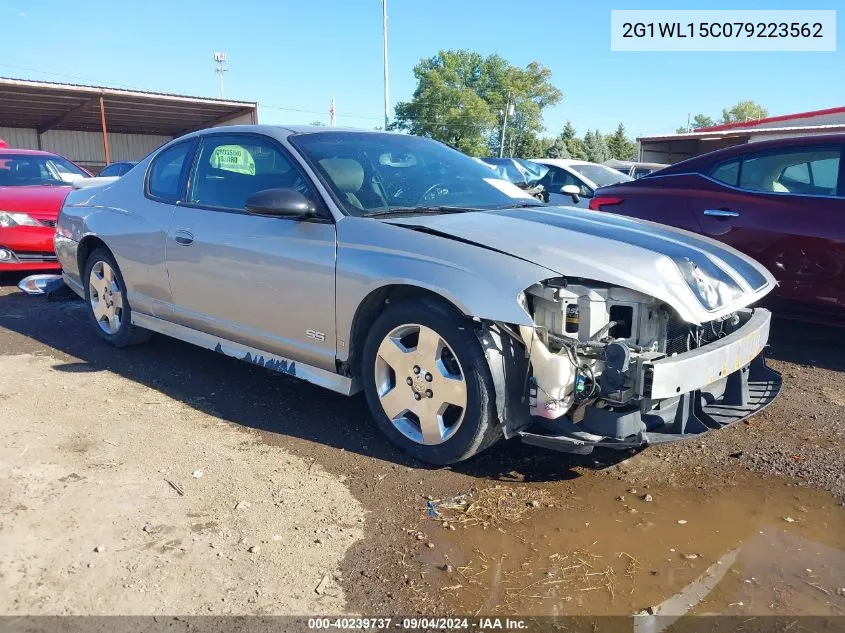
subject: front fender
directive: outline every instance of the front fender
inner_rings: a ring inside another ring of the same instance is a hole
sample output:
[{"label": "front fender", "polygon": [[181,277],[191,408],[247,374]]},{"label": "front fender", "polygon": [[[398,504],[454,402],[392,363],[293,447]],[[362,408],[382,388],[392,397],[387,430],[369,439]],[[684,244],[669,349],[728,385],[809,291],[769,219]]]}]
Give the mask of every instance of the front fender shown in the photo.
[{"label": "front fender", "polygon": [[[533,320],[520,304],[518,298],[521,292],[536,282],[557,275],[547,268],[492,250],[439,236],[426,234],[367,218],[345,217],[337,223],[338,241],[336,294],[338,339],[349,342],[356,312],[367,296],[378,289],[396,285],[418,287],[440,296],[451,303],[465,315],[486,320],[533,326]],[[339,359],[344,362],[347,358],[348,345],[339,348]]]}]

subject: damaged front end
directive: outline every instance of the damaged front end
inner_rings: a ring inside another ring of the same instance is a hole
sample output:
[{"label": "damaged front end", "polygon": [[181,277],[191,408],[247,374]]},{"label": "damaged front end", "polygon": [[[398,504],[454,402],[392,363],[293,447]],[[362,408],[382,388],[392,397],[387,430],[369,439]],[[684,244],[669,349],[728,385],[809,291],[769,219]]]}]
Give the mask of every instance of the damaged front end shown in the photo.
[{"label": "damaged front end", "polygon": [[709,430],[721,428],[759,412],[773,401],[780,391],[780,375],[766,366],[762,354],[769,336],[770,313],[763,309],[742,309],[701,325],[687,323],[667,304],[637,291],[592,282],[559,278],[530,286],[522,296],[524,307],[533,317],[535,327],[523,326],[508,332],[522,343],[529,361],[527,402],[534,424],[514,430],[525,442],[547,448],[585,454],[597,446],[628,448],[691,438]]}]

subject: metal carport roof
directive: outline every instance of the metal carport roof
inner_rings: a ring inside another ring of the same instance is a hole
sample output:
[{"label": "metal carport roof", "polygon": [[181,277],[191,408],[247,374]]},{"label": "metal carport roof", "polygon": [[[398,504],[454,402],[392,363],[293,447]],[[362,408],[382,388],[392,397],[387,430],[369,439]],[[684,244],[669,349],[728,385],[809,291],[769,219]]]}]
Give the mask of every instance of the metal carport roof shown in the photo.
[{"label": "metal carport roof", "polygon": [[250,115],[253,123],[257,122],[257,103],[252,102],[216,99],[104,87],[57,83],[6,78],[0,78],[0,127],[22,127],[35,129],[40,134],[50,130],[68,130],[154,134],[177,136],[192,130],[218,125],[235,118]]}]

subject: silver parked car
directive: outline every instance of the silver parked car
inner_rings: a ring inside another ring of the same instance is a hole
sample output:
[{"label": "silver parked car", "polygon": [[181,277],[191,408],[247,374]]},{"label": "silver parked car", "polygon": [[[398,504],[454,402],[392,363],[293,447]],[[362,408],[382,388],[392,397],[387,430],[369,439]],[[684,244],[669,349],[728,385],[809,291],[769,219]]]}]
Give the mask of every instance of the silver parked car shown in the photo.
[{"label": "silver parked car", "polygon": [[86,300],[91,324],[101,338],[119,347],[144,341],[155,331],[350,395],[363,389],[376,423],[394,443],[421,460],[442,465],[468,458],[505,436],[556,449],[584,453],[599,445],[621,448],[685,438],[738,421],[768,405],[780,390],[780,377],[766,367],[761,355],[768,338],[770,313],[748,307],[775,287],[773,277],[755,261],[716,241],[650,223],[587,210],[543,205],[470,158],[438,142],[407,135],[309,127],[233,126],[196,132],[167,143],[122,177],[72,192],[61,211],[55,242],[66,283]]}]

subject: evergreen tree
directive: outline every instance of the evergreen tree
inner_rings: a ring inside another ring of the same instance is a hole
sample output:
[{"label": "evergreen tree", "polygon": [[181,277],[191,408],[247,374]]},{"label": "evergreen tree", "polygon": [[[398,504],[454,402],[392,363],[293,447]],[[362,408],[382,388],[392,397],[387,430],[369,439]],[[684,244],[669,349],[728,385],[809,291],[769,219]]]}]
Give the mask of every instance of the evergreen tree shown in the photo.
[{"label": "evergreen tree", "polygon": [[607,136],[606,141],[609,157],[618,160],[636,160],[637,152],[636,144],[627,137],[624,126],[621,122],[613,134]]},{"label": "evergreen tree", "polygon": [[607,144],[601,133],[597,129],[593,132],[588,131],[584,138],[584,145],[588,161],[598,163],[603,163],[609,159],[609,152]]}]

